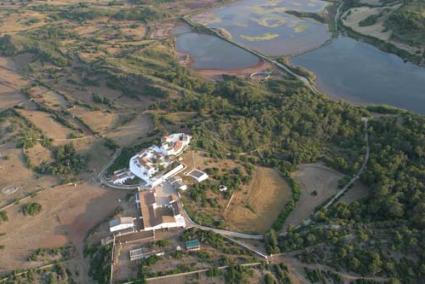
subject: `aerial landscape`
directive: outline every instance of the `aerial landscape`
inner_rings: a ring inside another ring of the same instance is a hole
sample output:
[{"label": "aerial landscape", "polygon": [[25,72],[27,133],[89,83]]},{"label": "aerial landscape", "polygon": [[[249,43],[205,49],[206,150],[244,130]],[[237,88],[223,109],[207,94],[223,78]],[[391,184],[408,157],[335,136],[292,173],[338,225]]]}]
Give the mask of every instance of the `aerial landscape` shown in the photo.
[{"label": "aerial landscape", "polygon": [[397,283],[425,283],[425,0],[0,0],[0,283]]}]

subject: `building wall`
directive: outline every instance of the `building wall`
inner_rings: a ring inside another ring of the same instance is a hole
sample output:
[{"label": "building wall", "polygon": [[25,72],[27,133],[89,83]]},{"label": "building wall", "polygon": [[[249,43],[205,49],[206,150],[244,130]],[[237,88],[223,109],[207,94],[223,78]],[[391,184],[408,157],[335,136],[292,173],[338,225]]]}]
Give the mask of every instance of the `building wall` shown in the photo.
[{"label": "building wall", "polygon": [[110,232],[115,232],[128,229],[134,227],[134,224],[121,224],[111,227],[110,228]]}]

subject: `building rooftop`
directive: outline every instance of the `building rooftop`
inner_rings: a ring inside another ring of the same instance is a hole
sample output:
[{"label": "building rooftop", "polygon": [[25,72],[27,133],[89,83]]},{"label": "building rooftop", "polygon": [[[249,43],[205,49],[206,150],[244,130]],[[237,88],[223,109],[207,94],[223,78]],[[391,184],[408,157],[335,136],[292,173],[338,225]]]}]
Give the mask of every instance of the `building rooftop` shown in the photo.
[{"label": "building rooftop", "polygon": [[133,218],[131,217],[119,217],[114,219],[109,222],[110,227],[111,227],[123,224],[133,224]]},{"label": "building rooftop", "polygon": [[189,240],[185,242],[186,249],[191,250],[195,249],[199,249],[200,248],[200,244],[199,240],[195,239],[191,240]]},{"label": "building rooftop", "polygon": [[143,225],[145,229],[155,227],[164,223],[173,223],[177,222],[176,217],[180,215],[181,210],[175,197],[171,195],[169,197],[169,202],[164,206],[160,206],[157,204],[156,197],[155,193],[150,191],[146,191],[142,192],[139,192],[140,210],[141,216],[142,214]]}]

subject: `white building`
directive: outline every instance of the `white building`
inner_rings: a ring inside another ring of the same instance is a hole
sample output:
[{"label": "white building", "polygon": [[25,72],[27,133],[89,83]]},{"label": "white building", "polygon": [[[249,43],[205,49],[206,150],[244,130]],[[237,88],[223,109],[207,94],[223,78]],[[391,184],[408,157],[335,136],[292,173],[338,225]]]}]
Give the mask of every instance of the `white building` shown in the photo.
[{"label": "white building", "polygon": [[110,232],[116,232],[134,228],[134,222],[132,217],[121,217],[114,219],[109,222]]},{"label": "white building", "polygon": [[161,146],[152,146],[146,149],[134,156],[130,159],[129,166],[131,173],[143,180],[147,186],[154,187],[160,184],[173,175],[177,173],[184,168],[181,164],[177,163],[175,157],[181,154],[188,146],[191,140],[191,136],[183,133],[178,133],[176,134],[172,134],[163,138]]},{"label": "white building", "polygon": [[187,175],[191,177],[197,181],[199,183],[208,179],[209,178],[208,174],[202,171],[197,169],[192,169]]},{"label": "white building", "polygon": [[135,175],[133,174],[128,170],[119,170],[114,172],[112,177],[111,180],[113,184],[121,184],[121,185],[130,180],[135,178]]},{"label": "white building", "polygon": [[162,142],[161,148],[164,153],[165,154],[169,156],[177,156],[181,154],[186,148],[190,143],[192,137],[186,134],[182,133],[177,133],[166,136],[163,137]]}]

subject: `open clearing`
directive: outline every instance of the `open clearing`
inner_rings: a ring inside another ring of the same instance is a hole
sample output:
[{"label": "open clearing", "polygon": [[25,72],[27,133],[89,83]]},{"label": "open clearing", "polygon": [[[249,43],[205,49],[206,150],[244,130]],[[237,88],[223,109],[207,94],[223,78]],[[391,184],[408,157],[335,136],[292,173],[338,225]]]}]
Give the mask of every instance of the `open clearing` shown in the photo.
[{"label": "open clearing", "polygon": [[26,154],[28,158],[31,165],[31,166],[36,167],[38,166],[43,162],[51,163],[53,160],[52,154],[49,149],[46,148],[39,144],[36,144],[36,145],[26,150]]},{"label": "open clearing", "polygon": [[72,114],[78,117],[94,131],[98,133],[101,133],[107,130],[112,128],[114,124],[117,119],[118,115],[98,110],[90,110],[83,107],[78,106],[73,108],[70,111]]},{"label": "open clearing", "polygon": [[242,188],[242,190],[235,193],[231,203],[225,214],[225,219],[230,228],[239,231],[246,232],[265,233],[272,225],[284,206],[290,198],[291,194],[290,188],[286,181],[281,176],[278,171],[270,168],[257,167],[253,175],[253,179],[248,186]]},{"label": "open clearing", "polygon": [[131,145],[140,138],[143,138],[147,133],[153,129],[152,122],[148,114],[139,114],[133,119],[129,122],[113,130],[114,131],[105,135],[105,136],[111,139],[116,143],[121,146],[127,146]]},{"label": "open clearing", "polygon": [[[49,176],[38,177],[29,169],[24,165],[22,151],[23,150],[5,146],[1,146],[0,151],[2,157],[8,157],[0,161],[0,206],[6,205],[6,204],[42,188],[46,188],[57,183],[56,178]],[[19,188],[19,190],[13,191],[6,190],[4,191],[1,190],[5,188]]]},{"label": "open clearing", "polygon": [[295,208],[288,217],[284,225],[283,230],[286,231],[289,225],[295,226],[301,224],[303,220],[307,219],[315,210],[316,206],[317,207],[327,200],[332,196],[338,192],[338,182],[344,175],[319,163],[312,164],[304,164],[300,166],[297,171],[292,174],[293,178],[299,183],[301,191],[301,196]]},{"label": "open clearing", "polygon": [[29,262],[26,260],[32,249],[59,247],[71,242],[76,246],[78,252],[81,253],[83,246],[83,242],[89,230],[110,215],[119,204],[118,199],[123,198],[128,192],[114,191],[108,191],[98,186],[86,184],[81,184],[76,187],[72,186],[59,186],[53,189],[48,190],[39,194],[30,200],[41,204],[43,209],[40,214],[32,217],[23,215],[19,211],[21,206],[17,205],[6,210],[10,221],[0,224],[0,232],[6,232],[6,235],[0,237],[0,243],[5,246],[0,255],[0,273],[16,269],[23,269],[36,266],[39,263]]},{"label": "open clearing", "polygon": [[355,182],[357,183],[354,183],[353,187],[348,190],[337,202],[338,203],[342,202],[347,203],[349,203],[354,202],[366,197],[368,195],[369,191],[369,190],[365,185],[360,182]]},{"label": "open clearing", "polygon": [[20,89],[25,86],[26,82],[17,72],[16,74],[15,66],[11,60],[0,56],[0,111],[6,109],[15,105],[25,100],[26,99],[24,95],[20,93]]},{"label": "open clearing", "polygon": [[22,110],[18,110],[19,114],[21,115],[30,121],[48,137],[54,140],[64,140],[68,138],[72,132],[72,130],[66,127],[55,120],[48,113],[40,111],[24,110],[20,109]]}]

